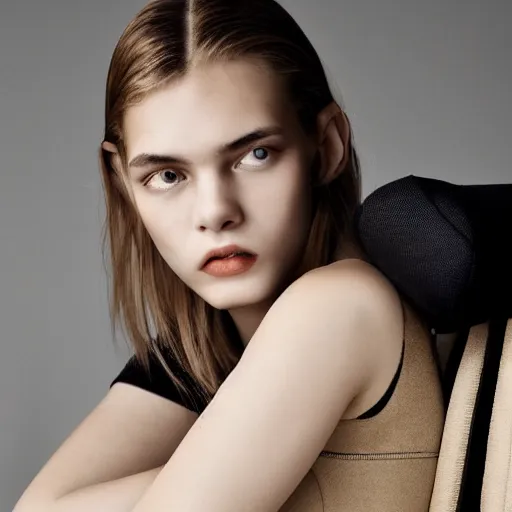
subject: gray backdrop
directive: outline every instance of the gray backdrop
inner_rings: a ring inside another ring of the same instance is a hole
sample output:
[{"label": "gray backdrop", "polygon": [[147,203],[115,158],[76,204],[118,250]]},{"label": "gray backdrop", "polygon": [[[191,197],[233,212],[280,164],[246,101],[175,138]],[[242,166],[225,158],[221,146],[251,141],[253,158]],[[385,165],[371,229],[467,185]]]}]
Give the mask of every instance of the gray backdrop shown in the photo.
[{"label": "gray backdrop", "polygon": [[[10,511],[26,485],[69,433],[107,392],[109,383],[124,363],[128,353],[123,347],[113,349],[107,307],[106,282],[99,242],[104,217],[96,152],[101,138],[104,85],[110,54],[126,23],[145,2],[141,0],[26,0],[22,2],[3,2],[0,11],[0,347],[0,510]],[[316,45],[337,91],[342,91],[353,126],[363,168],[364,195],[387,182],[411,173],[466,184],[511,182],[510,135],[512,75],[510,66],[512,2],[502,0],[282,0]]]}]

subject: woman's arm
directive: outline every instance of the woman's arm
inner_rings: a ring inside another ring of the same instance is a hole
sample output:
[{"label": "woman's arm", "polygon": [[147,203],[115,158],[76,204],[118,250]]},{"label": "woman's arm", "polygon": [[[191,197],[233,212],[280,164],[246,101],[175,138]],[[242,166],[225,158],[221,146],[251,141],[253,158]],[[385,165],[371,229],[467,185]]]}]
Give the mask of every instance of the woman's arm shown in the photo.
[{"label": "woman's arm", "polygon": [[49,506],[47,512],[89,512],[93,511],[118,512],[130,512],[134,507],[137,502],[153,482],[161,470],[163,466],[161,467],[116,480],[96,485],[75,491],[59,499],[54,503]]},{"label": "woman's arm", "polygon": [[17,504],[12,512],[89,512],[94,511],[117,512],[131,512],[137,502],[159,474],[163,466],[157,468],[109,482],[98,484],[75,491],[56,500],[43,498],[39,500],[23,501]]},{"label": "woman's arm", "polygon": [[248,345],[239,363],[224,382],[212,401],[191,429],[148,491],[134,508],[134,512],[276,512],[286,501],[315,462],[352,400],[389,371],[390,361],[398,362],[402,347],[402,311],[398,297],[389,283],[371,265],[351,260],[333,264],[309,273],[292,284],[272,306]]},{"label": "woman's arm", "polygon": [[[119,500],[118,511],[131,509],[123,507],[123,499],[132,504],[159,473],[155,469],[166,463],[197,418],[197,414],[176,403],[134,386],[122,383],[116,383],[101,402],[78,427],[45,465],[30,484],[15,507],[15,512],[35,512],[51,510],[59,504],[57,510],[75,512],[97,498],[99,502],[102,495]],[[111,511],[100,506],[88,510]]]}]

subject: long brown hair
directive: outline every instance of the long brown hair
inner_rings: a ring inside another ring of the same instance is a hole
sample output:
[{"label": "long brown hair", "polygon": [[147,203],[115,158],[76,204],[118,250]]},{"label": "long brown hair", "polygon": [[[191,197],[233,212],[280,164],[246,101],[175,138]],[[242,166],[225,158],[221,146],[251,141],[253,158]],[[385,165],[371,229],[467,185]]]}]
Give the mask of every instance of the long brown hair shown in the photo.
[{"label": "long brown hair", "polygon": [[[334,100],[320,59],[306,36],[290,15],[275,0],[155,0],[145,6],[128,25],[114,50],[107,78],[104,140],[116,145],[122,169],[126,167],[126,150],[123,139],[123,116],[127,109],[141,101],[147,94],[179,77],[200,63],[254,57],[261,59],[285,80],[305,134],[315,133],[317,114]],[[242,349],[229,314],[212,307],[185,285],[172,271],[156,249],[137,212],[123,171],[116,172],[109,151],[99,150],[107,213],[103,244],[109,243],[112,270],[111,311],[113,329],[119,322],[126,330],[138,360],[148,369],[150,356],[156,356],[180,390],[191,398],[191,392],[167,365],[162,352],[166,351],[194,381],[203,397],[208,401],[239,360]],[[344,169],[330,183],[313,188],[314,209],[310,235],[301,269],[305,271],[333,262],[340,240],[352,240],[352,217],[360,201],[360,184],[359,163],[351,137]]]}]

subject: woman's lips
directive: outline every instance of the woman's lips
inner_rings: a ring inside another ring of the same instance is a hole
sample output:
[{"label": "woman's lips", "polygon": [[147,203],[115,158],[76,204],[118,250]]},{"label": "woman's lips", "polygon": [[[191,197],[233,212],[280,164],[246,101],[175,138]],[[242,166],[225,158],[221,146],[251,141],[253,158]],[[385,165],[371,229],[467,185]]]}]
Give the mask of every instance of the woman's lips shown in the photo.
[{"label": "woman's lips", "polygon": [[208,260],[206,264],[202,267],[202,271],[210,275],[217,277],[223,277],[232,276],[246,272],[253,266],[257,259],[257,256],[252,254],[240,252],[236,252],[222,258],[216,258]]},{"label": "woman's lips", "polygon": [[255,255],[253,252],[247,249],[236,244],[231,244],[213,249],[206,253],[199,267],[202,270],[206,264],[210,262],[210,260],[226,258],[230,256],[236,255],[251,256]]}]

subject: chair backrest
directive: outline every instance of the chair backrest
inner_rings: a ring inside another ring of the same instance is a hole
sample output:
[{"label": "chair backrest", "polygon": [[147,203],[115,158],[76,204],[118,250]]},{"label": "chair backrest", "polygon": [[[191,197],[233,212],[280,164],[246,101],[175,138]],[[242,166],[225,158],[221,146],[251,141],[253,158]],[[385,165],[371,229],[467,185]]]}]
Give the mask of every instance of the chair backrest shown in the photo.
[{"label": "chair backrest", "polygon": [[512,319],[512,242],[509,238],[512,230],[512,185],[457,185],[442,181],[414,176],[409,176],[380,187],[364,201],[356,217],[356,231],[370,259],[416,307],[439,338],[448,333],[456,333],[447,361],[443,364],[443,385],[447,408],[446,420],[430,510],[434,512],[465,512],[471,510],[497,512],[512,509],[512,478],[508,470],[512,456],[512,400],[507,400],[507,393],[512,393]]}]

